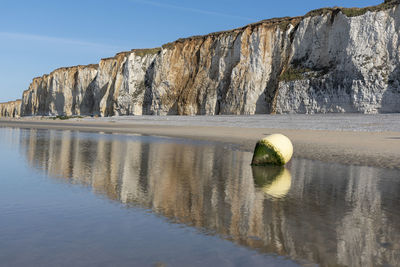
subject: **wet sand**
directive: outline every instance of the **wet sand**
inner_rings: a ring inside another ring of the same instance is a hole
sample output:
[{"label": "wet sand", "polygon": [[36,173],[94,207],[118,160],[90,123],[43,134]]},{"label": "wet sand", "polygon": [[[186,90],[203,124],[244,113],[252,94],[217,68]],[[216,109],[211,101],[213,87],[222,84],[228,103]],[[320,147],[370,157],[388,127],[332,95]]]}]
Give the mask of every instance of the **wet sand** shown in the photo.
[{"label": "wet sand", "polygon": [[290,116],[221,116],[209,117],[205,116],[191,117],[165,116],[167,117],[147,116],[71,119],[62,121],[36,117],[11,120],[0,120],[0,126],[7,127],[38,128],[103,132],[110,133],[126,133],[186,138],[222,142],[239,145],[242,150],[252,151],[257,140],[270,133],[281,133],[287,135],[292,141],[294,145],[294,156],[308,159],[349,164],[374,166],[389,168],[400,168],[400,124],[399,115],[375,115],[371,116],[353,115],[334,116],[326,115],[315,116],[297,115]]}]

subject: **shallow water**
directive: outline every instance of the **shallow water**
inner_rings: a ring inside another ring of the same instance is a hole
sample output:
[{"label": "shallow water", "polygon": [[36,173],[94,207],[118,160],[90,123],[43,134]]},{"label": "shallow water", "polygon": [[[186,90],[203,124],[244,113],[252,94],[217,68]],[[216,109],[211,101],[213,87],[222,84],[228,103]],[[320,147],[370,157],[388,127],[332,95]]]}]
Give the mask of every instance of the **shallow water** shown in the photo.
[{"label": "shallow water", "polygon": [[249,166],[252,154],[224,144],[191,141],[179,139],[69,131],[0,128],[0,166],[2,171],[0,182],[0,265],[15,266],[244,266],[344,265],[349,266],[396,266],[400,261],[400,171],[368,167],[331,164],[301,159],[293,159],[286,168]]}]

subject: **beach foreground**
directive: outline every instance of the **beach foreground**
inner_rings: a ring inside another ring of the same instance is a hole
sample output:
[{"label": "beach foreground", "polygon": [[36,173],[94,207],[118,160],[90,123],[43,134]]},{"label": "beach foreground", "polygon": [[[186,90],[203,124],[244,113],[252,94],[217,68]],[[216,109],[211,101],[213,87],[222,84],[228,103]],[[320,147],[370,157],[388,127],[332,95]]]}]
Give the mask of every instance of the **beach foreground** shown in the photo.
[{"label": "beach foreground", "polygon": [[391,168],[400,168],[400,129],[399,114],[393,115],[312,115],[252,116],[187,116],[183,117],[175,116],[137,116],[98,118],[77,118],[66,120],[53,119],[44,117],[31,117],[19,119],[0,119],[0,126],[7,127],[19,127],[28,128],[91,131],[111,133],[123,133],[188,138],[198,140],[207,140],[239,145],[242,150],[253,151],[256,141],[267,135],[274,133],[281,133],[289,137],[294,145],[294,156],[308,159],[359,165],[364,165]]}]

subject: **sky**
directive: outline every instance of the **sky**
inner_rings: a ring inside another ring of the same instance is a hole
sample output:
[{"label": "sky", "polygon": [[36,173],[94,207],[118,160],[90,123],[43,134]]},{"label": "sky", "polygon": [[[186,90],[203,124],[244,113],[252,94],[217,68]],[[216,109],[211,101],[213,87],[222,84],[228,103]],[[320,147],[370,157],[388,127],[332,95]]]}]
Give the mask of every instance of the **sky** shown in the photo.
[{"label": "sky", "polygon": [[18,99],[22,97],[22,92],[28,88],[33,78],[48,73],[57,68],[63,67],[98,63],[101,58],[109,57],[121,51],[128,51],[135,48],[147,48],[158,47],[165,43],[181,38],[240,27],[247,24],[274,17],[301,16],[313,9],[338,6],[347,7],[361,7],[379,4],[384,0],[307,0],[303,1],[295,0],[276,1],[266,0],[245,1],[241,0],[204,0],[200,1],[158,0],[70,0],[66,1],[44,0],[37,1],[27,0],[0,0],[0,102]]}]

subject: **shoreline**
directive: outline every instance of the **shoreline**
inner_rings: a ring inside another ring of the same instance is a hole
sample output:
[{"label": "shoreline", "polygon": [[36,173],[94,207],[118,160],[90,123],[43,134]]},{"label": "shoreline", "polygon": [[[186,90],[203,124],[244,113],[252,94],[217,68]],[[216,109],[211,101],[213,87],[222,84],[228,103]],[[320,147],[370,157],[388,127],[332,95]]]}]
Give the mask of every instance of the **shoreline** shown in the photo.
[{"label": "shoreline", "polygon": [[[12,127],[46,129],[72,130],[92,132],[122,133],[185,138],[189,139],[221,142],[238,145],[241,149],[252,152],[257,141],[266,135],[274,133],[282,133],[290,138],[294,146],[294,157],[338,163],[400,169],[400,134],[395,125],[390,124],[386,129],[395,129],[395,131],[368,131],[368,128],[361,131],[349,130],[343,127],[339,130],[311,129],[309,125],[304,125],[303,129],[284,129],[286,117],[271,117],[233,116],[223,117],[224,123],[217,122],[209,122],[207,117],[202,118],[196,117],[154,117],[150,120],[145,116],[134,117],[89,118],[62,120],[53,120],[49,118],[32,117],[19,119],[0,119],[0,127]],[[272,128],[243,127],[250,118],[266,120],[273,118],[281,121],[279,125],[284,127],[278,127],[271,122]],[[334,121],[339,120],[340,116],[333,116]],[[331,118],[327,117],[328,125]]]}]

